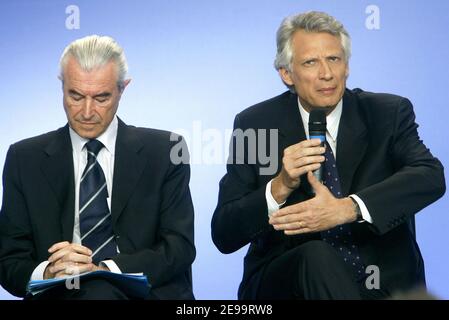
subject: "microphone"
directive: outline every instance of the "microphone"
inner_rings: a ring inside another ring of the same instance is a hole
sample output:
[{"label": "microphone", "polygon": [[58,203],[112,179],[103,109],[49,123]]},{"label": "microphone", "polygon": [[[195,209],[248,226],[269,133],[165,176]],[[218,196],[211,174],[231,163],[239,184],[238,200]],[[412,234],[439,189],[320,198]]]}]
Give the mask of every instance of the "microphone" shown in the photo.
[{"label": "microphone", "polygon": [[[324,146],[326,141],[326,130],[327,132],[326,125],[327,125],[326,120],[326,110],[323,108],[313,108],[310,113],[309,118],[309,135],[310,139],[321,139],[321,146]],[[323,180],[323,171],[324,167],[323,162],[320,168],[314,171],[313,174],[317,179],[321,184]]]}]

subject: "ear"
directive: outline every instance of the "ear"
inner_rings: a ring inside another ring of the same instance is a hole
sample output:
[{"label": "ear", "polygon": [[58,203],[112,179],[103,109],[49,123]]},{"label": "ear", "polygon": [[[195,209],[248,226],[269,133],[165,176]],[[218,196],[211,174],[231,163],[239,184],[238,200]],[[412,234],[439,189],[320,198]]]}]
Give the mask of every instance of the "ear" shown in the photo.
[{"label": "ear", "polygon": [[345,72],[345,78],[347,79],[349,76],[349,65],[347,62]]},{"label": "ear", "polygon": [[131,79],[125,79],[123,85],[124,83],[123,87],[123,91],[131,81]]},{"label": "ear", "polygon": [[125,79],[123,82],[123,86],[119,89],[121,89],[120,95],[121,94],[123,93],[125,89],[131,81],[131,79]]},{"label": "ear", "polygon": [[293,86],[294,84],[289,71],[288,70],[284,68],[280,68],[279,71],[278,70],[280,76],[284,83],[290,86]]}]

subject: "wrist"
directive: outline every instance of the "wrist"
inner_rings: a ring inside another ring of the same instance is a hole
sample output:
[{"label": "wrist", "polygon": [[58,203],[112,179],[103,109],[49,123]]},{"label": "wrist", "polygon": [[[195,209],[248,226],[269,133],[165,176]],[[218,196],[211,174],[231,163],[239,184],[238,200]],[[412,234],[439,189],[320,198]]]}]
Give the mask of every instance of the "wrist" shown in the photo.
[{"label": "wrist", "polygon": [[49,269],[51,265],[52,264],[48,264],[45,269],[44,271],[43,278],[45,280],[53,278],[52,274],[50,273]]},{"label": "wrist", "polygon": [[97,265],[96,270],[103,271],[110,271],[110,270],[107,266],[107,265],[102,262],[100,262],[98,266]]},{"label": "wrist", "polygon": [[353,221],[359,222],[364,221],[360,207],[358,203],[354,198],[350,197],[348,198],[352,201],[353,211],[354,215],[355,213],[355,220]]},{"label": "wrist", "polygon": [[343,207],[342,211],[344,212],[343,218],[342,216],[343,221],[341,221],[342,224],[351,223],[357,221],[357,213],[356,208],[354,204],[354,200],[350,197],[346,197],[339,200],[343,202]]},{"label": "wrist", "polygon": [[278,176],[272,180],[271,187],[271,193],[275,201],[279,204],[285,202],[286,200],[293,191],[295,189],[292,189],[286,186],[282,183],[282,177]]}]

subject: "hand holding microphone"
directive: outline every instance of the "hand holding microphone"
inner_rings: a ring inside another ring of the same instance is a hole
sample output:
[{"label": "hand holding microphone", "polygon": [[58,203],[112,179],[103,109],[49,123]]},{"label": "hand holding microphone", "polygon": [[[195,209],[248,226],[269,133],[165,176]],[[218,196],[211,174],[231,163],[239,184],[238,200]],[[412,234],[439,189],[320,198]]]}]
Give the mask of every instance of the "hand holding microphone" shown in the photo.
[{"label": "hand holding microphone", "polygon": [[[310,114],[309,123],[309,134],[311,139],[302,141],[299,143],[287,147],[284,151],[282,162],[283,165],[281,171],[277,177],[273,179],[271,192],[276,202],[281,203],[285,201],[292,192],[300,186],[301,182],[301,176],[305,174],[309,171],[313,171],[315,175],[322,175],[321,163],[325,161],[324,155],[325,150],[324,145],[326,134],[326,114],[324,109],[313,109]],[[317,180],[321,182],[323,178]]]},{"label": "hand holding microphone", "polygon": [[[321,146],[325,148],[326,136],[327,127],[326,116],[326,112],[322,109],[315,108],[311,110],[309,118],[309,135],[310,139],[319,139],[321,142]],[[323,180],[323,166],[319,166],[321,167],[312,172],[313,174],[321,184]]]},{"label": "hand holding microphone", "polygon": [[[307,173],[307,178],[316,195],[310,199],[286,206],[271,215],[269,222],[275,230],[282,231],[288,236],[327,230],[339,225],[355,221],[356,217],[353,202],[349,197],[341,198],[336,198],[328,188],[323,183],[323,164],[325,157],[321,155],[325,153],[326,131],[326,114],[324,109],[314,109],[310,112],[309,123],[309,132],[310,140],[303,141],[286,149],[292,148],[288,152],[284,152],[282,172],[272,182],[272,195],[278,203],[285,201],[292,191],[300,185],[300,174]],[[293,187],[282,194],[280,198],[276,198],[274,192],[285,190],[289,187]],[[294,168],[289,167],[286,163],[294,163]],[[275,182],[282,186],[274,189]]]}]

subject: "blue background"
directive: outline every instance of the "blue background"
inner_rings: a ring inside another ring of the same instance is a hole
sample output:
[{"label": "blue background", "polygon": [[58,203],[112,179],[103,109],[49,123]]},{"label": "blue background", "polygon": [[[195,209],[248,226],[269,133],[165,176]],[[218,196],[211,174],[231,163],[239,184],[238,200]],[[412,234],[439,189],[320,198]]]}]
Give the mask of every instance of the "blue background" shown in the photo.
[{"label": "blue background", "polygon": [[[360,87],[369,91],[393,93],[408,97],[414,104],[421,137],[447,169],[449,165],[446,123],[449,118],[448,60],[449,54],[447,23],[448,1],[388,1],[384,0],[320,1],[263,0],[227,1],[135,1],[31,1],[0,1],[0,161],[2,165],[9,145],[18,140],[43,133],[64,125],[66,120],[62,105],[61,84],[57,78],[59,57],[65,46],[73,40],[93,33],[113,36],[124,48],[128,59],[131,82],[122,99],[118,114],[128,124],[172,130],[181,129],[192,134],[187,136],[192,155],[200,160],[202,147],[215,147],[223,153],[221,163],[210,165],[199,163],[192,165],[191,189],[195,208],[197,257],[193,266],[194,291],[198,299],[235,299],[238,285],[242,275],[243,258],[246,248],[230,255],[222,255],[215,248],[210,237],[210,220],[216,204],[219,180],[225,172],[225,154],[228,142],[224,130],[231,129],[235,114],[251,105],[281,93],[286,90],[272,66],[275,53],[275,33],[282,19],[290,14],[311,10],[326,11],[344,23],[353,40],[353,50],[348,87]],[[426,272],[429,290],[440,298],[449,299],[448,254],[449,235],[448,196],[417,214],[417,235],[426,264]],[[76,4],[80,10],[80,30],[68,30],[65,25],[67,5]],[[380,13],[380,30],[369,30],[365,25],[366,7],[372,4],[378,6]],[[194,126],[204,129],[220,130],[214,141],[195,136]],[[0,288],[0,299],[14,298]]]}]

